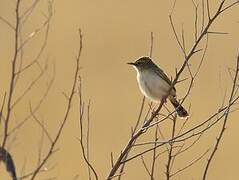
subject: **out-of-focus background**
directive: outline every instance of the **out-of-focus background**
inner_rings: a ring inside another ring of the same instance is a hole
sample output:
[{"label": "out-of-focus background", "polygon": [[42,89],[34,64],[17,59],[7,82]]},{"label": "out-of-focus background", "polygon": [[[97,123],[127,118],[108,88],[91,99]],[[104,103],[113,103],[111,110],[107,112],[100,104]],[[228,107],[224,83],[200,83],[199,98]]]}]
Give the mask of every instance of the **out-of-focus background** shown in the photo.
[{"label": "out-of-focus background", "polygon": [[[46,85],[53,73],[53,64],[55,64],[55,80],[48,97],[37,114],[44,122],[53,137],[63,118],[66,105],[66,100],[62,92],[69,93],[75,68],[75,59],[79,45],[78,27],[82,28],[83,38],[83,50],[81,58],[81,73],[83,85],[83,94],[85,101],[91,100],[91,124],[90,147],[90,159],[98,172],[101,180],[105,178],[110,169],[110,153],[113,152],[115,159],[130,137],[130,127],[136,123],[142,97],[136,82],[136,72],[125,63],[136,60],[140,56],[149,55],[150,45],[150,33],[153,32],[154,36],[153,58],[164,70],[168,75],[175,76],[175,68],[179,68],[183,61],[183,57],[174,37],[170,24],[169,17],[174,1],[148,1],[144,0],[118,1],[103,0],[91,1],[84,0],[74,1],[68,1],[58,0],[53,2],[53,16],[51,22],[47,47],[42,58],[44,62],[48,58],[49,70],[47,75],[43,77],[39,84],[35,86],[25,100],[16,107],[10,125],[12,127],[22,120],[29,111],[29,103],[35,104],[44,92]],[[239,21],[238,6],[221,16],[212,27],[211,31],[228,32],[224,35],[209,34],[209,45],[206,57],[189,98],[184,104],[188,108],[191,104],[190,121],[191,125],[201,121],[219,108],[222,102],[224,94],[230,90],[231,79],[227,69],[235,67],[239,38]],[[77,175],[82,179],[87,179],[87,170],[83,160],[80,145],[77,139],[80,133],[78,123],[78,102],[76,98],[68,121],[58,145],[59,151],[52,156],[45,168],[55,167],[48,172],[43,173],[36,179],[45,179],[51,177],[61,180],[72,179]],[[226,131],[209,174],[209,179],[237,179],[238,175],[239,147],[238,134],[238,111],[230,115]],[[39,149],[41,131],[35,121],[31,120],[11,138],[12,143],[9,149],[15,160],[18,174],[31,172],[37,161],[37,153]],[[194,24],[195,10],[191,0],[176,1],[173,16],[176,30],[180,33],[184,27],[186,48],[190,49],[194,38]],[[11,59],[13,55],[13,32],[7,25],[0,21],[0,51],[1,63],[0,67],[1,99],[8,86]],[[214,144],[220,125],[218,125],[200,141],[196,148],[181,156],[175,165],[175,170],[182,167]],[[28,20],[23,30],[23,38],[27,36],[43,23],[48,7],[47,1],[41,1]],[[135,179],[142,180],[148,178],[140,159],[128,163],[123,179]],[[29,62],[39,49],[44,35],[40,34],[26,46],[24,52],[24,61]],[[205,158],[184,173],[178,175],[176,179],[188,180],[201,178],[202,166],[207,160]],[[15,1],[0,0],[0,15],[14,24],[14,15]],[[39,69],[35,67],[31,70],[27,71],[19,81],[18,88],[19,93],[14,94],[15,99],[36,75]],[[158,160],[155,177],[163,177],[165,169],[163,162],[165,157]],[[178,96],[182,97],[185,93],[188,85],[187,81],[178,85]],[[1,163],[0,168],[0,179],[9,179]],[[213,15],[220,1],[210,1],[211,10]],[[22,12],[28,7],[32,1],[24,0],[21,6]],[[197,54],[191,61],[192,66],[197,65],[201,57]],[[43,152],[46,152],[48,143],[43,146]],[[182,79],[187,78],[188,74],[184,72]],[[162,128],[165,135],[170,130]],[[145,159],[150,161],[150,155]]]}]

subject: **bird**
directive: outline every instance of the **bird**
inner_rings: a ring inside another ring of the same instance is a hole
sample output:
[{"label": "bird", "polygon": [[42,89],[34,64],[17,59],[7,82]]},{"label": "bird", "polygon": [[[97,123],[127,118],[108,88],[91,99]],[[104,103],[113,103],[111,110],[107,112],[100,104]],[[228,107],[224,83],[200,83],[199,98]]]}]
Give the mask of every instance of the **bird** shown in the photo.
[{"label": "bird", "polygon": [[[137,73],[137,81],[140,89],[143,95],[149,99],[154,102],[159,102],[163,100],[167,95],[170,101],[174,107],[179,117],[183,118],[187,118],[189,115],[187,111],[179,102],[176,97],[176,88],[174,87],[170,87],[172,86],[172,82],[160,67],[157,66],[150,57],[144,56],[145,57],[141,57],[134,62],[130,62],[126,64],[132,65],[135,69]],[[170,88],[172,90],[169,92]]]}]

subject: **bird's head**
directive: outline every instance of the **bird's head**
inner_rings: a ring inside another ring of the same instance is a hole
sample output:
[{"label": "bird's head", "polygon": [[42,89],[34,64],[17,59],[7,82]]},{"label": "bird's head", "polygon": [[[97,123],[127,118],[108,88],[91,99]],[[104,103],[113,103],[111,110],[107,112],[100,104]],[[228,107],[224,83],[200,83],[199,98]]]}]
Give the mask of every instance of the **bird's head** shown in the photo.
[{"label": "bird's head", "polygon": [[134,62],[132,62],[126,63],[130,65],[131,65],[136,68],[136,69],[140,71],[150,68],[154,65],[153,61],[149,58],[151,57],[142,57],[140,58]]}]

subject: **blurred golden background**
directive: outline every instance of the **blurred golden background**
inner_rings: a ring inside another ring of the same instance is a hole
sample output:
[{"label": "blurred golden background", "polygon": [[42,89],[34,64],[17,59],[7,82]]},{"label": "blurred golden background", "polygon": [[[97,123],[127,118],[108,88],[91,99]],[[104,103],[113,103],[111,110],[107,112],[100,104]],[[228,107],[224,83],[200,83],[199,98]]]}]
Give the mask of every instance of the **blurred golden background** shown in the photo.
[{"label": "blurred golden background", "polygon": [[[30,94],[15,108],[10,125],[12,127],[20,122],[29,112],[29,102],[33,105],[40,99],[53,73],[53,64],[55,64],[55,80],[47,98],[40,109],[36,114],[44,121],[47,128],[53,137],[62,120],[66,105],[66,100],[62,92],[69,94],[75,68],[75,59],[79,45],[78,27],[82,28],[83,38],[83,50],[80,63],[82,68],[80,72],[83,84],[83,94],[85,101],[91,100],[91,124],[90,147],[90,158],[99,175],[100,179],[104,179],[110,170],[110,153],[112,152],[116,158],[130,137],[130,127],[135,124],[138,114],[142,97],[136,82],[136,74],[132,68],[126,65],[127,62],[132,61],[143,55],[149,55],[150,45],[150,33],[153,32],[154,36],[153,58],[164,70],[168,75],[175,76],[175,68],[179,68],[183,61],[183,57],[174,37],[170,24],[169,17],[174,1],[135,1],[112,1],[108,0],[94,1],[81,0],[77,1],[67,1],[59,0],[53,2],[53,13],[46,50],[41,58],[43,62],[49,59],[49,70],[32,90]],[[194,124],[203,120],[220,107],[225,91],[230,91],[231,80],[228,71],[228,67],[234,68],[238,51],[239,33],[239,15],[237,6],[220,17],[212,27],[212,31],[228,32],[224,35],[209,35],[209,45],[203,65],[189,98],[184,105],[188,108],[191,104],[191,115],[190,124]],[[60,180],[73,178],[78,174],[80,179],[87,179],[87,169],[82,158],[82,154],[78,140],[80,132],[78,124],[78,102],[75,98],[71,113],[58,145],[59,151],[51,157],[45,168],[54,168],[48,172],[41,173],[36,179],[46,179],[50,177],[55,177]],[[224,179],[230,180],[238,178],[239,145],[238,136],[238,112],[234,112],[229,118],[228,126],[218,151],[211,167],[208,178],[213,180]],[[9,148],[15,161],[18,175],[20,174],[25,163],[25,173],[30,172],[36,166],[41,132],[36,122],[30,120],[10,138],[12,142]],[[1,87],[0,92],[2,102],[3,94],[7,90],[9,81],[10,64],[13,54],[13,31],[0,20],[0,55],[1,59],[0,72]],[[180,33],[183,25],[188,51],[192,44],[194,36],[194,23],[195,11],[191,0],[176,1],[173,15],[176,29]],[[175,165],[176,170],[183,166],[195,157],[214,144],[220,125],[218,125],[209,133],[205,134],[203,138],[193,149],[180,157]],[[44,22],[44,14],[47,14],[48,2],[42,0],[37,6],[22,30],[24,39]],[[127,164],[125,173],[122,179],[149,179],[139,158]],[[24,49],[24,63],[30,62],[39,49],[44,38],[43,33],[39,33]],[[174,179],[201,179],[202,166],[207,160],[205,158]],[[35,66],[20,78],[14,98],[21,93],[37,75],[39,69]],[[15,1],[0,0],[0,16],[4,17],[14,24],[14,15]],[[163,179],[165,169],[164,158],[158,160],[156,171],[156,177]],[[182,97],[186,91],[188,83],[182,83],[177,87],[178,96]],[[10,179],[2,164],[1,164],[0,179]],[[32,1],[24,0],[21,5],[21,11],[29,7]],[[213,1],[209,4],[213,13],[214,13],[220,1]],[[200,59],[199,55],[192,57],[191,65],[196,65]],[[45,143],[42,153],[46,152],[49,144]],[[170,130],[162,128],[165,135]],[[181,78],[188,77],[185,72]]]}]

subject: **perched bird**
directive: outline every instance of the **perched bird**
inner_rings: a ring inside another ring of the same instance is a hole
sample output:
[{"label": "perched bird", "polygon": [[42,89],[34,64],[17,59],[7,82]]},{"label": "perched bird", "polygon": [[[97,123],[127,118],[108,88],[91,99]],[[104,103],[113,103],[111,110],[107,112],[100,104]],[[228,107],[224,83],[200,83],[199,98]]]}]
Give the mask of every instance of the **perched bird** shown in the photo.
[{"label": "perched bird", "polygon": [[137,79],[139,87],[144,96],[145,96],[153,101],[158,102],[162,100],[167,94],[168,98],[174,107],[179,117],[180,117],[184,118],[188,116],[188,113],[178,101],[177,102],[176,95],[176,91],[175,87],[172,88],[169,94],[169,96],[168,93],[172,84],[171,80],[169,79],[162,69],[161,69],[152,61],[150,57],[142,57],[137,60],[134,62],[127,63],[134,66],[133,67],[137,70]]}]

